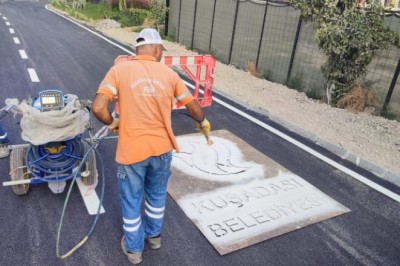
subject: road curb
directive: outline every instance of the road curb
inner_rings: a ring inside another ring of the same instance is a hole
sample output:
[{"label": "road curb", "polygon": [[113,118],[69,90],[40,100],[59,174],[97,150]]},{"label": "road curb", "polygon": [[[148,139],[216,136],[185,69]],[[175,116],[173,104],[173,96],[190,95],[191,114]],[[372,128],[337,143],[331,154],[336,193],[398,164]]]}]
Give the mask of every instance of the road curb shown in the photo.
[{"label": "road curb", "polygon": [[221,91],[214,87],[214,91],[224,97],[237,103],[246,109],[250,110],[254,112],[259,113],[267,117],[276,123],[284,127],[290,131],[295,133],[323,148],[338,156],[344,160],[348,161],[357,166],[367,171],[372,173],[378,177],[383,179],[399,187],[400,187],[400,173],[394,173],[385,169],[354,154],[337,145],[325,140],[321,138],[315,134],[293,124],[271,113],[266,110],[259,108],[250,107],[249,104],[240,99]]}]

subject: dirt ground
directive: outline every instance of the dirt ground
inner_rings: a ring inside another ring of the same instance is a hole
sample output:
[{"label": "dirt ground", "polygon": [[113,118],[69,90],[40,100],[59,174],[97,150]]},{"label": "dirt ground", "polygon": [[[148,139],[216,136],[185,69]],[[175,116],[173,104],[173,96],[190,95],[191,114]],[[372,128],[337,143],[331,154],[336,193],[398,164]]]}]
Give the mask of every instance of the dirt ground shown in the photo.
[{"label": "dirt ground", "polygon": [[[365,113],[354,113],[341,109],[331,107],[326,104],[308,98],[304,93],[300,93],[283,85],[257,78],[245,71],[218,62],[215,71],[214,91],[220,93],[245,105],[275,118],[285,124],[299,128],[311,134],[314,140],[321,139],[337,146],[389,172],[400,175],[400,123]],[[92,25],[95,29],[112,38],[132,47],[136,34],[131,29],[121,28],[116,22],[106,20]],[[196,53],[188,50],[182,45],[165,41],[168,50],[164,55],[195,55]]]}]

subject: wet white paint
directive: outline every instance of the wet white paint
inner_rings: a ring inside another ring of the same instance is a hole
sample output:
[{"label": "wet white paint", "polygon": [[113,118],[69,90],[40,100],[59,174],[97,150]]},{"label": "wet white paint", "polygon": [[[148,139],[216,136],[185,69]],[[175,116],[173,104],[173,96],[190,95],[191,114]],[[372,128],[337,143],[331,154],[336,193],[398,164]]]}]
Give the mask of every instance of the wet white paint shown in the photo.
[{"label": "wet white paint", "polygon": [[[96,215],[99,209],[99,206],[101,203],[95,189],[98,181],[97,178],[95,184],[87,186],[82,182],[81,178],[76,178],[76,182],[78,186],[81,195],[83,199],[89,215]],[[100,214],[105,213],[105,209],[101,204],[100,208]]]},{"label": "wet white paint", "polygon": [[285,231],[290,231],[321,220],[327,215],[331,215],[339,211],[347,213],[348,209],[332,199],[301,178],[289,172],[280,172],[276,177],[253,181],[243,185],[234,185],[200,194],[190,194],[180,199],[178,203],[189,218],[193,220],[209,241],[216,245],[228,245],[240,241],[248,241],[254,237],[262,234],[275,231],[281,228]]},{"label": "wet white paint", "polygon": [[214,145],[208,146],[203,136],[196,134],[180,136],[176,139],[181,149],[181,153],[175,153],[172,165],[173,171],[168,191],[187,215],[216,249],[222,255],[239,249],[339,215],[351,211],[325,194],[309,183],[256,150],[225,130],[213,131],[212,138]]},{"label": "wet white paint", "polygon": [[190,176],[217,182],[229,182],[234,183],[252,180],[264,177],[264,166],[255,162],[243,160],[243,154],[234,142],[220,137],[212,137],[214,145],[207,145],[205,138],[201,136],[182,136],[177,139],[181,152],[173,154],[174,158],[172,164],[175,167]]}]

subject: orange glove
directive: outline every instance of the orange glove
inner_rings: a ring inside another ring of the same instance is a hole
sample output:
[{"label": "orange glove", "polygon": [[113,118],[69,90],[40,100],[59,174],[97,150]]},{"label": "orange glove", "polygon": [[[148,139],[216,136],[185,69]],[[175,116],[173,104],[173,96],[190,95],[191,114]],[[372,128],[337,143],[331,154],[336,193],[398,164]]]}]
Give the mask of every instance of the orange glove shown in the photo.
[{"label": "orange glove", "polygon": [[196,124],[196,127],[199,132],[202,132],[206,139],[208,145],[212,145],[213,143],[213,142],[210,138],[211,125],[209,121],[205,118],[202,122]]}]

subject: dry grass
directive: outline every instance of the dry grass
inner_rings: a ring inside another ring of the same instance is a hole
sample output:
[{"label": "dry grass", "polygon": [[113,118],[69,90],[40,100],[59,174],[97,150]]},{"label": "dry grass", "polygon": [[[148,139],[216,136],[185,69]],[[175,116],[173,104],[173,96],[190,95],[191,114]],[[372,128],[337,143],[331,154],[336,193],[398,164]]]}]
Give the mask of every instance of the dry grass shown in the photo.
[{"label": "dry grass", "polygon": [[250,63],[248,63],[246,70],[248,72],[252,75],[258,78],[262,78],[263,76],[263,74],[258,71],[256,67],[256,64],[252,62]]},{"label": "dry grass", "polygon": [[347,94],[340,99],[337,104],[337,107],[342,108],[348,110],[352,112],[360,112],[367,111],[371,113],[374,112],[378,104],[377,98],[375,92],[369,88],[364,88],[358,84],[354,84],[348,94]]}]

